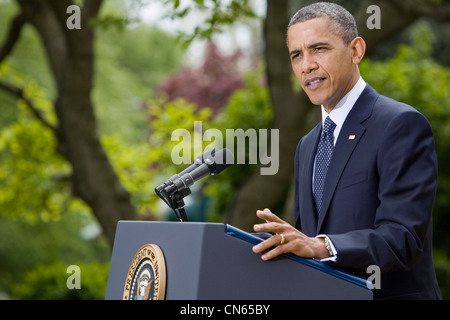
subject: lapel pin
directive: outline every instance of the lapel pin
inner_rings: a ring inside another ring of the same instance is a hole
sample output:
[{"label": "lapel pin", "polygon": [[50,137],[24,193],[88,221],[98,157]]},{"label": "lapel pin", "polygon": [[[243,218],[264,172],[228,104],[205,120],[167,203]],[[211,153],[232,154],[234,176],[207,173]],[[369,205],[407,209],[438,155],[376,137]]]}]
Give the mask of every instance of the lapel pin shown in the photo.
[{"label": "lapel pin", "polygon": [[355,140],[356,136],[357,135],[352,135],[354,134],[350,135],[349,135],[348,139],[351,140]]}]

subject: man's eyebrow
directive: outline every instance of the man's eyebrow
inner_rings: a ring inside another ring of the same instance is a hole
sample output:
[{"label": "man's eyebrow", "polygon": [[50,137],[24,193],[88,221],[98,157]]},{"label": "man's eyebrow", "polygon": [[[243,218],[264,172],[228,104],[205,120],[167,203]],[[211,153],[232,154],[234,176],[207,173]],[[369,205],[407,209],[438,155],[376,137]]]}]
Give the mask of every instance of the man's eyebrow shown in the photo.
[{"label": "man's eyebrow", "polygon": [[301,53],[301,50],[293,50],[290,52],[290,56]]},{"label": "man's eyebrow", "polygon": [[309,49],[314,48],[316,48],[322,46],[329,46],[329,43],[323,42],[318,42],[314,43],[308,46]]},{"label": "man's eyebrow", "polygon": [[[318,42],[308,45],[308,49],[313,49],[322,46],[330,46],[330,44],[325,42]],[[293,50],[290,52],[290,56],[297,54],[301,54],[302,52],[302,50],[296,49],[297,50]]]}]

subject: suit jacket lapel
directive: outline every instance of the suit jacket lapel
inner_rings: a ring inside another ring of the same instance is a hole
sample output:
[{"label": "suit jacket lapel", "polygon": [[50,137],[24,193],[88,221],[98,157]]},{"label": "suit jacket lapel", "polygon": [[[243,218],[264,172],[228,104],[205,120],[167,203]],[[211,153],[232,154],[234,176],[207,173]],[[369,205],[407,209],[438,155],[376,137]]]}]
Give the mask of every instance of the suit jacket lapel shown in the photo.
[{"label": "suit jacket lapel", "polygon": [[[341,130],[332,156],[325,183],[323,195],[321,211],[319,216],[316,233],[321,233],[322,226],[325,219],[338,182],[353,151],[362,137],[366,129],[362,124],[372,113],[373,105],[379,95],[374,89],[367,84],[366,87],[358,99],[347,117]],[[350,135],[354,136],[354,139],[349,139]]]},{"label": "suit jacket lapel", "polygon": [[312,190],[312,180],[314,168],[315,157],[318,144],[322,130],[321,122],[311,131],[311,138],[307,140],[308,145],[304,148],[309,151],[307,155],[307,161],[305,162],[306,168],[305,181],[301,181],[306,185],[304,190],[306,199],[304,209],[308,214],[303,215],[302,232],[309,236],[314,236],[316,232],[317,224],[318,221],[316,212]]}]

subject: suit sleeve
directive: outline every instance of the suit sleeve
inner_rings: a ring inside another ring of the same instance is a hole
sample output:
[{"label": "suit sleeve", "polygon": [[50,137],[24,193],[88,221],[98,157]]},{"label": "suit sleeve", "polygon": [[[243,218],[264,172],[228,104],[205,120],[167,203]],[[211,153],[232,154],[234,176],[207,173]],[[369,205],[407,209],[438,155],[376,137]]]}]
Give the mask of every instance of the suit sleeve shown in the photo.
[{"label": "suit sleeve", "polygon": [[431,218],[437,184],[437,163],[433,136],[431,128],[425,117],[416,111],[406,111],[392,118],[380,138],[377,155],[377,168],[379,176],[379,186],[378,193],[379,205],[376,212],[372,229],[355,230],[344,234],[329,235],[338,253],[337,257],[336,266],[354,270],[363,270],[370,264],[378,265],[383,271],[400,270],[408,270],[420,257],[424,248],[424,242],[431,238]]}]

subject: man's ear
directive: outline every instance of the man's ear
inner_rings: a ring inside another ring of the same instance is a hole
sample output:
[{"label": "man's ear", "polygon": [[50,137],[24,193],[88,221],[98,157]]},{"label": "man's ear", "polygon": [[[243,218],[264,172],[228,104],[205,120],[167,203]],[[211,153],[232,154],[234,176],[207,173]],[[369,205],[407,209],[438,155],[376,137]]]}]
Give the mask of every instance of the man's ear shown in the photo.
[{"label": "man's ear", "polygon": [[365,52],[366,48],[366,44],[364,40],[360,37],[356,37],[350,42],[349,46],[352,50],[353,54],[352,55],[352,62],[355,64],[359,64],[362,59],[363,59]]}]

